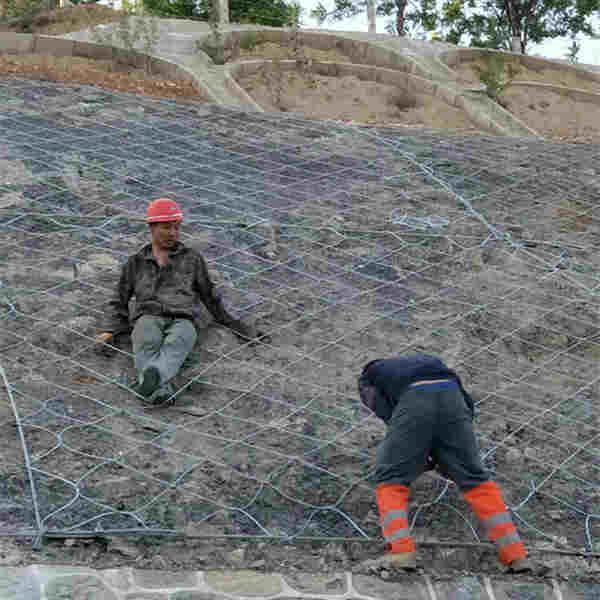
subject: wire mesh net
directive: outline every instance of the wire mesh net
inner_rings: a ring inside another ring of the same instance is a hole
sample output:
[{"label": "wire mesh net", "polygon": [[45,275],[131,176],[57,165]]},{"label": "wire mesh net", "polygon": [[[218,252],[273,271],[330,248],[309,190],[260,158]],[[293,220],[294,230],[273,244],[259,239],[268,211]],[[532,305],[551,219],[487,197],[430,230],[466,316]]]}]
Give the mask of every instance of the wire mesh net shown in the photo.
[{"label": "wire mesh net", "polygon": [[[478,435],[485,464],[502,489],[525,540],[598,549],[600,494],[598,271],[600,170],[597,147],[409,129],[365,129],[334,122],[312,122],[289,115],[248,114],[215,107],[136,98],[92,89],[8,79],[0,80],[0,195],[2,328],[0,334],[2,386],[0,525],[3,533],[135,532],[332,538],[375,538],[380,534],[373,494],[374,456],[384,426],[359,403],[355,378],[368,360],[410,352],[436,353],[459,372],[476,401]],[[269,344],[243,345],[226,329],[208,326],[177,378],[175,406],[148,412],[128,389],[135,377],[130,343],[126,340],[110,354],[100,351],[93,340],[125,259],[149,240],[142,217],[150,199],[172,196],[185,209],[182,240],[204,254],[232,312],[271,335]],[[476,522],[452,482],[424,476],[415,486],[410,522],[416,535],[451,541],[479,540]]]}]

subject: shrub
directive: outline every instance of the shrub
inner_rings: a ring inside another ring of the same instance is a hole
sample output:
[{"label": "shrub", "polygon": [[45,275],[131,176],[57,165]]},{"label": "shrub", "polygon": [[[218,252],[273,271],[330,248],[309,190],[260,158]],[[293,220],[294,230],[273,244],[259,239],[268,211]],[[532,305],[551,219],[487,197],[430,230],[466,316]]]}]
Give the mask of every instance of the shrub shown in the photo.
[{"label": "shrub", "polygon": [[196,2],[192,0],[143,0],[143,8],[151,14],[159,17],[174,18],[182,18],[191,19],[196,17]]},{"label": "shrub", "polygon": [[2,19],[15,20],[19,22],[22,31],[26,33],[31,32],[31,27],[35,18],[40,12],[48,7],[48,2],[45,0],[6,0],[2,5]]},{"label": "shrub", "polygon": [[395,107],[399,111],[405,111],[418,106],[418,101],[417,97],[413,92],[407,91],[401,91],[403,92],[398,92],[392,95],[388,98],[388,105]]},{"label": "shrub", "polygon": [[251,32],[247,32],[240,37],[240,48],[246,51],[252,51],[259,45],[263,42],[263,36],[257,33]]},{"label": "shrub", "polygon": [[484,66],[475,65],[475,69],[478,73],[480,81],[485,85],[485,92],[488,97],[497,102],[499,97],[502,93],[513,81],[520,71],[520,67],[516,65],[512,61],[506,64],[504,57],[500,54],[491,54],[487,59]]}]

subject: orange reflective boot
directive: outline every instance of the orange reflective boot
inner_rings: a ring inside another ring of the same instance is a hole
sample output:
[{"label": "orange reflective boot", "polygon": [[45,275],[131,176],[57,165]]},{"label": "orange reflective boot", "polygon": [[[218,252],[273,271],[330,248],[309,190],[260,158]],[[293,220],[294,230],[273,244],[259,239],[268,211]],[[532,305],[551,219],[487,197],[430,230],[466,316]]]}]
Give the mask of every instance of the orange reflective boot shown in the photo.
[{"label": "orange reflective boot", "polygon": [[500,489],[494,481],[487,481],[464,493],[464,497],[468,501],[477,517],[485,528],[488,538],[495,543],[500,561],[507,566],[526,557],[527,553],[505,504]]},{"label": "orange reflective boot", "polygon": [[409,533],[408,518],[408,500],[410,492],[410,488],[397,484],[381,484],[376,489],[376,496],[383,535],[386,541],[387,552],[378,558],[365,561],[358,566],[359,572],[374,572],[385,569],[392,569],[415,570],[417,566],[415,544]]},{"label": "orange reflective boot", "polygon": [[414,541],[410,535],[408,521],[408,501],[410,493],[410,488],[399,484],[381,484],[376,489],[376,496],[380,517],[382,532],[387,544],[389,554],[411,553],[414,559],[415,547]]}]

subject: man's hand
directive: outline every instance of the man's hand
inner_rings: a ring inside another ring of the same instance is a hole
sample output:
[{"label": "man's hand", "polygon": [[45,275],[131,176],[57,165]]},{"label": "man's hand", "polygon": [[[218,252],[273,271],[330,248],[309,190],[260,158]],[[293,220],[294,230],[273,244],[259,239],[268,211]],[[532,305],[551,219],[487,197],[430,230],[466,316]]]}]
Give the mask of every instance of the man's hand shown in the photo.
[{"label": "man's hand", "polygon": [[95,339],[97,343],[106,343],[112,340],[114,336],[113,337],[113,333],[109,332],[103,332],[96,335]]},{"label": "man's hand", "polygon": [[116,353],[116,349],[111,345],[107,344],[114,341],[114,334],[110,332],[102,332],[95,336],[96,345],[95,352],[96,352],[108,358],[112,357]]}]

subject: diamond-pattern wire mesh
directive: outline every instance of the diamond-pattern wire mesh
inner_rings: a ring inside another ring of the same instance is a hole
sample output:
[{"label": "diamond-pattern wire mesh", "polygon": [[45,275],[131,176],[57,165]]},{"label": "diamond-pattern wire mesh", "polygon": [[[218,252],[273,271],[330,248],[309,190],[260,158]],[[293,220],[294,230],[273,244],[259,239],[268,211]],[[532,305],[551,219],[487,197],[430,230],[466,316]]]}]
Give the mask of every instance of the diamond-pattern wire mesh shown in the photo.
[{"label": "diamond-pattern wire mesh", "polygon": [[[375,451],[384,427],[359,404],[354,378],[369,359],[419,350],[438,354],[459,371],[477,401],[476,425],[486,466],[501,485],[525,540],[598,549],[600,494],[598,272],[600,168],[597,147],[406,129],[362,129],[331,122],[312,122],[289,116],[240,113],[204,105],[181,105],[94,90],[12,79],[0,81],[0,193],[2,329],[0,333],[0,359],[4,371],[0,521],[3,532],[184,532],[191,535],[378,537],[372,480]],[[171,196],[185,208],[184,241],[203,252],[233,312],[271,334],[271,343],[249,348],[225,330],[209,326],[175,383],[178,391],[174,408],[146,411],[127,389],[134,377],[130,343],[126,340],[110,355],[99,351],[93,341],[125,258],[149,240],[141,218],[150,199]],[[478,540],[478,527],[453,484],[423,477],[416,485],[410,519],[416,536],[455,541]]]}]

